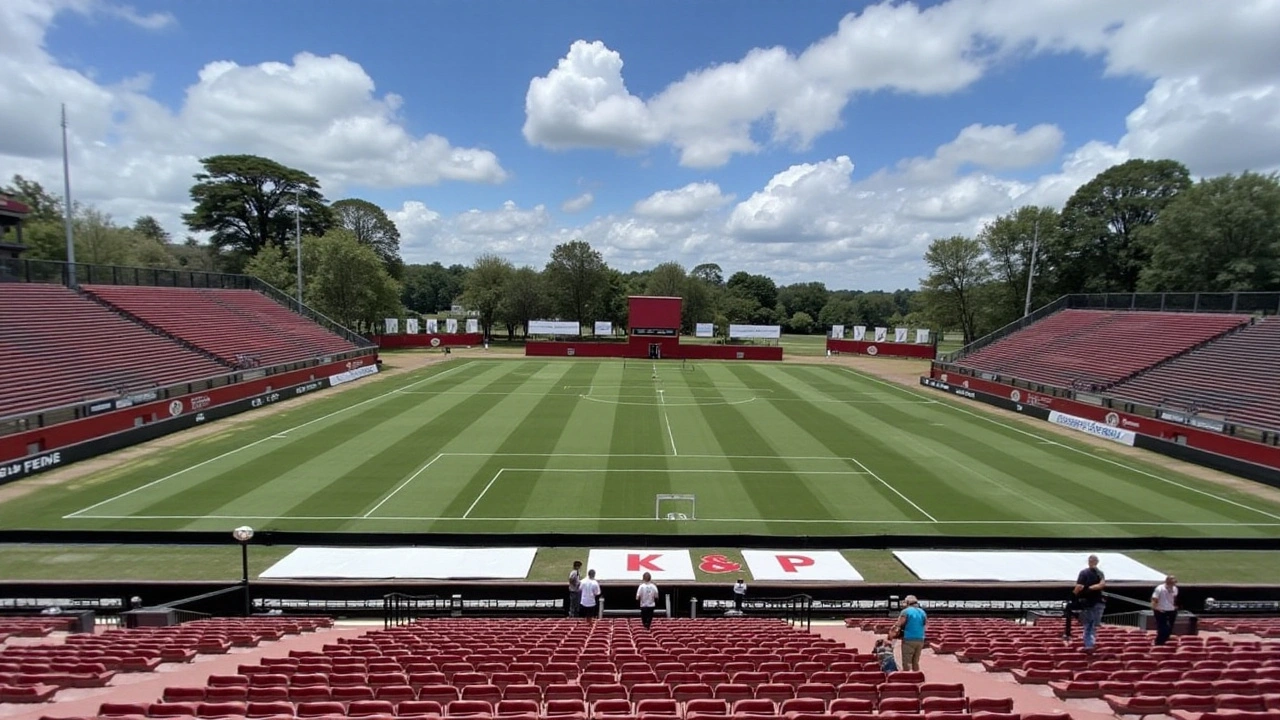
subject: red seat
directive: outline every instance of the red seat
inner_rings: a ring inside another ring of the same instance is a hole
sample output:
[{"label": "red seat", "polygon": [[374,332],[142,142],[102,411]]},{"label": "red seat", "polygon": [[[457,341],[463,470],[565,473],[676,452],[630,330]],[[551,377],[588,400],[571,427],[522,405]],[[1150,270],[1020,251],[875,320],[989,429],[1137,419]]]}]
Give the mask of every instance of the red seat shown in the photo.
[{"label": "red seat", "polygon": [[530,699],[504,699],[497,704],[495,710],[497,716],[508,716],[530,714],[537,715],[540,709],[540,702]]},{"label": "red seat", "polygon": [[1012,698],[968,698],[967,703],[969,712],[976,715],[980,713],[993,713],[1004,714],[1013,713],[1014,702]]},{"label": "red seat", "polygon": [[879,701],[878,708],[879,713],[891,712],[906,713],[919,713],[920,709],[920,702],[918,698],[898,697],[891,697],[887,698],[883,698]]},{"label": "red seat", "polygon": [[285,702],[247,702],[245,713],[246,717],[255,718],[263,718],[277,716],[292,716],[294,713],[294,707],[291,703]]},{"label": "red seat", "polygon": [[493,706],[490,702],[478,700],[457,700],[448,703],[446,707],[446,716],[453,717],[480,717],[493,715]]},{"label": "red seat", "polygon": [[397,705],[397,715],[402,716],[443,716],[443,707],[439,702],[431,700],[416,700],[414,701],[403,701]]},{"label": "red seat", "polygon": [[967,712],[967,704],[965,699],[962,695],[961,697],[922,697],[921,702],[921,711],[925,713],[963,713]]},{"label": "red seat", "polygon": [[296,704],[296,715],[299,717],[318,717],[328,715],[345,715],[346,709],[341,703],[329,701],[325,702],[304,702]]},{"label": "red seat", "polygon": [[747,698],[749,699],[742,699],[732,703],[732,714],[736,716],[739,715],[776,715],[778,711],[776,705],[772,700]]},{"label": "red seat", "polygon": [[197,703],[153,703],[147,706],[146,716],[155,718],[170,717],[195,716],[197,713]]},{"label": "red seat", "polygon": [[625,699],[611,698],[608,698],[597,701],[592,704],[591,711],[592,717],[613,716],[622,715],[624,716],[633,714],[633,707],[630,701]]},{"label": "red seat", "polygon": [[162,692],[162,698],[164,702],[200,702],[204,701],[206,693],[206,689],[202,687],[166,687]]},{"label": "red seat", "polygon": [[826,713],[826,702],[820,698],[805,697],[807,698],[792,698],[784,700],[780,705],[779,712],[784,715],[792,716],[798,714],[821,714]]},{"label": "red seat", "polygon": [[1168,710],[1167,698],[1163,696],[1136,696],[1128,697],[1109,695],[1104,695],[1103,699],[1112,709],[1116,715],[1136,715],[1142,717],[1155,714],[1166,714]]},{"label": "red seat", "polygon": [[852,713],[873,713],[875,709],[875,701],[871,699],[861,698],[839,698],[832,701],[828,704],[828,712],[837,714]]},{"label": "red seat", "polygon": [[382,700],[363,700],[352,702],[347,708],[346,716],[355,717],[377,715],[396,715],[396,705],[390,701]]},{"label": "red seat", "polygon": [[223,702],[215,703],[201,702],[196,707],[196,716],[200,718],[212,718],[234,716],[245,716],[247,711],[247,704],[242,702]]},{"label": "red seat", "polygon": [[717,717],[729,715],[730,709],[729,704],[724,699],[700,698],[694,698],[685,702],[685,710],[686,718],[693,720],[700,716],[713,716]]}]

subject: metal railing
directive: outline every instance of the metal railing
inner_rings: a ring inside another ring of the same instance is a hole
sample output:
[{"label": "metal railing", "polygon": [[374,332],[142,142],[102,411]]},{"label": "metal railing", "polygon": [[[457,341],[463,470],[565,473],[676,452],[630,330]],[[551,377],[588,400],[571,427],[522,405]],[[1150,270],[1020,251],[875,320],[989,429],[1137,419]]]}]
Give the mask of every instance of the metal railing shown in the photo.
[{"label": "metal railing", "polygon": [[421,618],[446,616],[454,611],[452,599],[433,595],[425,596],[415,596],[402,593],[390,593],[383,597],[384,630],[408,625]]}]

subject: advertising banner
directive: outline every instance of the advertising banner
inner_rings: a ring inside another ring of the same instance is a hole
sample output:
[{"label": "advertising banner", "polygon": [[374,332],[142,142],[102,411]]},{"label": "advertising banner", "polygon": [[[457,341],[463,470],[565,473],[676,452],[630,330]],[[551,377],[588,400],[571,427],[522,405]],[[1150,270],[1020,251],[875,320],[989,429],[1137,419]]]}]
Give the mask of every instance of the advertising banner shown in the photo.
[{"label": "advertising banner", "polygon": [[845,329],[843,325],[833,325],[832,328],[830,337],[836,339],[843,339],[844,335]]},{"label": "advertising banner", "polygon": [[620,580],[639,582],[644,572],[649,572],[655,581],[672,580],[693,581],[695,577],[691,556],[688,549],[645,550],[615,549],[592,549],[589,553],[586,570],[596,570],[596,578],[601,581]]},{"label": "advertising banner", "polygon": [[894,342],[903,343],[908,342],[908,328],[895,328],[895,338]]},{"label": "advertising banner", "polygon": [[861,342],[865,340],[866,330],[866,326],[857,325],[853,327],[853,340],[856,341]]},{"label": "advertising banner", "polygon": [[580,334],[580,326],[579,322],[561,321],[533,320],[529,322],[528,335],[576,336]]},{"label": "advertising banner", "polygon": [[775,550],[751,550],[743,549],[742,553],[755,580],[782,581],[863,581],[862,577],[839,551],[824,551],[802,550],[791,551]]},{"label": "advertising banner", "polygon": [[456,318],[447,318],[446,321],[446,334],[456,334],[458,331],[458,322]]},{"label": "advertising banner", "polygon": [[697,323],[695,329],[695,336],[701,338],[709,338],[714,337],[715,331],[714,323]]},{"label": "advertising banner", "polygon": [[743,325],[731,324],[729,330],[729,337],[736,339],[776,339],[780,338],[780,326],[776,325]]},{"label": "advertising banner", "polygon": [[613,331],[612,322],[606,321],[594,321],[594,335],[599,336],[607,336],[612,335]]},{"label": "advertising banner", "polygon": [[918,344],[928,344],[930,341],[930,329],[917,329],[915,342]]},{"label": "advertising banner", "polygon": [[431,318],[426,320],[426,333],[434,335],[434,334],[438,334],[438,319]]},{"label": "advertising banner", "polygon": [[406,332],[409,334],[418,334],[420,331],[420,322],[418,318],[408,318],[406,321]]},{"label": "advertising banner", "polygon": [[385,334],[399,334],[399,318],[385,318]]},{"label": "advertising banner", "polygon": [[[1049,421],[1053,423],[1128,446],[1134,446],[1135,435],[1133,431],[1121,429],[1108,424],[1098,423],[1088,419],[1062,413],[1052,410],[1049,415]],[[1108,418],[1114,415],[1118,424],[1119,416],[1115,413],[1110,413]]]},{"label": "advertising banner", "polygon": [[883,327],[875,327],[874,330],[874,342],[885,342],[887,339],[887,328]]},{"label": "advertising banner", "polygon": [[469,334],[474,334],[479,332],[479,326],[477,318],[468,318],[466,321],[466,332]]}]

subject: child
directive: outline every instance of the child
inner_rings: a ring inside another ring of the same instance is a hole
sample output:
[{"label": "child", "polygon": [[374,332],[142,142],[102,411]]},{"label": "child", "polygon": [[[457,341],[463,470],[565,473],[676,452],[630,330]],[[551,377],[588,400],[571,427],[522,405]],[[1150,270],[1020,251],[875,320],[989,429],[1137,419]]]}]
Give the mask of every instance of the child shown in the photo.
[{"label": "child", "polygon": [[873,653],[879,661],[882,672],[889,673],[896,672],[898,669],[894,654],[893,639],[878,639],[873,649]]}]

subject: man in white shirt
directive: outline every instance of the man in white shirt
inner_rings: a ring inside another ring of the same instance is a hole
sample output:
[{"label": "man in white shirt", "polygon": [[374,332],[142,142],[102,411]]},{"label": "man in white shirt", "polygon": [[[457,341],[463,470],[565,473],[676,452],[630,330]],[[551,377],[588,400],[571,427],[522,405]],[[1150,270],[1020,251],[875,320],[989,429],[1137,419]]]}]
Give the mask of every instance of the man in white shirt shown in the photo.
[{"label": "man in white shirt", "polygon": [[569,617],[577,617],[579,614],[579,607],[581,594],[580,589],[581,580],[580,571],[582,564],[581,560],[575,560],[572,565],[572,569],[568,577],[568,583],[569,605],[568,613]]},{"label": "man in white shirt", "polygon": [[1177,580],[1175,576],[1168,575],[1163,584],[1157,586],[1154,590],[1151,600],[1156,626],[1156,632],[1155,645],[1159,646],[1164,645],[1172,634],[1178,610],[1178,595]]},{"label": "man in white shirt", "polygon": [[639,604],[642,623],[645,629],[650,629],[652,624],[657,600],[659,595],[659,590],[652,582],[651,573],[645,572],[642,577],[642,583],[637,587],[636,598]]},{"label": "man in white shirt", "polygon": [[747,586],[743,578],[740,577],[733,587],[734,599],[734,609],[739,612],[742,612],[743,604],[747,590]]},{"label": "man in white shirt", "polygon": [[590,569],[586,579],[580,582],[580,608],[582,615],[590,621],[595,619],[598,612],[597,607],[599,597],[601,593],[601,585],[595,580],[596,570]]}]

